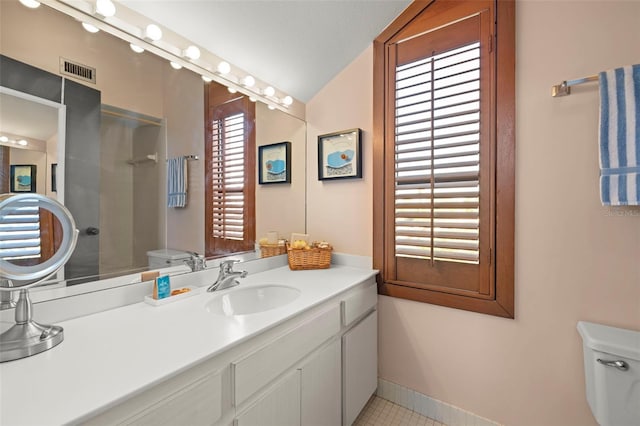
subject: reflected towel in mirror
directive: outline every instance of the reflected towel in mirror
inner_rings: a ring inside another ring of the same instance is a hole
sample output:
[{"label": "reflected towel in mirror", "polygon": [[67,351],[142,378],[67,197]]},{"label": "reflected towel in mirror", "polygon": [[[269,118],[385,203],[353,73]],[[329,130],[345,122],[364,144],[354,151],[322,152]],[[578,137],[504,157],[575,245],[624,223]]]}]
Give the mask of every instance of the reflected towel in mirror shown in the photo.
[{"label": "reflected towel in mirror", "polygon": [[187,184],[188,178],[187,159],[183,156],[172,158],[167,161],[167,173],[168,203],[168,207],[173,207],[182,208],[187,206]]}]

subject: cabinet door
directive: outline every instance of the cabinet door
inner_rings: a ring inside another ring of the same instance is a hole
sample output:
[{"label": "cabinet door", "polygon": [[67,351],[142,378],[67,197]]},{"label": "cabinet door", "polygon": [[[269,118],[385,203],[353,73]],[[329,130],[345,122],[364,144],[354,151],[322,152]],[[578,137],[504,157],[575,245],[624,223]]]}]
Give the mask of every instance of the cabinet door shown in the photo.
[{"label": "cabinet door", "polygon": [[341,421],[341,353],[340,340],[334,340],[331,344],[318,352],[301,368],[301,426],[324,426],[339,425]]},{"label": "cabinet door", "polygon": [[343,361],[343,425],[351,425],[376,389],[377,385],[377,312],[375,310],[342,337]]},{"label": "cabinet door", "polygon": [[300,425],[300,369],[295,371],[269,391],[251,407],[238,416],[235,422],[235,426],[296,426]]}]

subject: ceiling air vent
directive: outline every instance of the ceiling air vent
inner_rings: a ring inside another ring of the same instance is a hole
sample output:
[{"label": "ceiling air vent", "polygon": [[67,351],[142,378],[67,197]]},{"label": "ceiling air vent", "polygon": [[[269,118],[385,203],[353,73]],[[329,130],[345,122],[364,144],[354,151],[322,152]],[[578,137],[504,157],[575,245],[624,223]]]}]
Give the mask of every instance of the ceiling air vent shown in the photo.
[{"label": "ceiling air vent", "polygon": [[95,84],[96,82],[96,69],[64,58],[60,57],[60,73],[67,76],[73,77],[77,79]]}]

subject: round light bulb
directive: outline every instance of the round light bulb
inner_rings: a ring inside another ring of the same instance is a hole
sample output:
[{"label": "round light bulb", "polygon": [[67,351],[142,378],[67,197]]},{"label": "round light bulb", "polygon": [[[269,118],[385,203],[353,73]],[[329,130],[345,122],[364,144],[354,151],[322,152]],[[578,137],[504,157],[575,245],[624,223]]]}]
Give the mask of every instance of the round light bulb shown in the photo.
[{"label": "round light bulb", "polygon": [[224,61],[223,61],[218,64],[217,69],[220,74],[227,74],[231,71],[231,67],[230,64]]},{"label": "round light bulb", "polygon": [[182,67],[182,65],[178,63],[171,61],[170,62],[171,67],[177,70],[181,69]]},{"label": "round light bulb", "polygon": [[233,93],[231,94],[237,93],[237,89],[230,87],[228,87],[228,89],[229,93]]},{"label": "round light bulb", "polygon": [[9,138],[5,136],[0,136],[0,142],[5,143],[9,141]]},{"label": "round light bulb", "polygon": [[95,33],[99,32],[99,29],[93,25],[88,23],[82,22],[82,25],[85,30],[91,33]]},{"label": "round light bulb", "polygon": [[276,108],[276,107],[270,104],[268,106],[269,111],[270,110],[275,110]]},{"label": "round light bulb", "polygon": [[198,47],[197,47],[193,45],[189,45],[183,52],[183,56],[184,56],[191,60],[196,60],[200,58],[201,53]]},{"label": "round light bulb", "polygon": [[131,50],[137,53],[141,53],[144,52],[144,48],[141,47],[132,43],[130,45]]},{"label": "round light bulb", "polygon": [[293,98],[290,96],[285,96],[282,101],[284,105],[288,106],[292,105],[293,101]]},{"label": "round light bulb", "polygon": [[36,8],[40,6],[40,2],[39,2],[35,0],[19,0],[21,4],[29,8],[35,9]]},{"label": "round light bulb", "polygon": [[157,25],[153,24],[149,24],[146,28],[144,33],[144,37],[148,39],[153,41],[157,41],[161,39],[162,37],[162,30]]},{"label": "round light bulb", "polygon": [[275,95],[275,90],[273,87],[269,86],[265,88],[263,93],[264,93],[265,96],[271,97]]},{"label": "round light bulb", "polygon": [[96,13],[104,17],[110,17],[115,15],[116,9],[114,3],[110,0],[96,0]]},{"label": "round light bulb", "polygon": [[243,84],[247,87],[251,87],[255,85],[255,79],[253,76],[249,75],[247,75],[243,80]]},{"label": "round light bulb", "polygon": [[250,95],[249,100],[252,102],[256,102],[257,100],[255,97],[251,96]]},{"label": "round light bulb", "polygon": [[208,77],[203,75],[202,78],[203,81],[207,83],[213,82],[212,81],[212,79]]},{"label": "round light bulb", "polygon": [[22,146],[24,146],[28,145],[28,142],[26,140],[22,139],[16,142],[18,143],[18,144]]}]

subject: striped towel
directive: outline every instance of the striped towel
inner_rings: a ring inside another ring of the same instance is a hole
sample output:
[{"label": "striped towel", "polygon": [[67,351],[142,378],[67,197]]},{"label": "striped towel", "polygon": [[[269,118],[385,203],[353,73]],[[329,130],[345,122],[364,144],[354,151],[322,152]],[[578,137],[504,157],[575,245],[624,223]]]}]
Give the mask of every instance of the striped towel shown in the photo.
[{"label": "striped towel", "polygon": [[600,184],[602,204],[615,206],[626,205],[640,205],[640,64],[605,71],[599,74],[600,92],[600,133],[599,137],[600,151],[600,165],[601,171]]},{"label": "striped towel", "polygon": [[168,207],[177,207],[181,208],[186,206],[187,202],[187,183],[188,179],[187,160],[185,157],[181,156],[182,157],[172,158],[167,161]]}]

